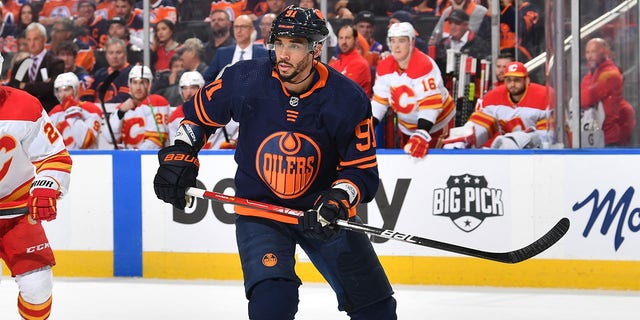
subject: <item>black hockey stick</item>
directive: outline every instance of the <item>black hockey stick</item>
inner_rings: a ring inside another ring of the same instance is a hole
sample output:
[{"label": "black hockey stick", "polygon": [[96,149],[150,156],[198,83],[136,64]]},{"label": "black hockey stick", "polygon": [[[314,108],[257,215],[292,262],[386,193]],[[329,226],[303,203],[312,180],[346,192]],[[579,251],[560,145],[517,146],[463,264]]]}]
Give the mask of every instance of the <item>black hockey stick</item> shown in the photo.
[{"label": "black hockey stick", "polygon": [[115,70],[110,74],[107,77],[104,81],[98,88],[98,95],[105,118],[106,122],[114,148],[114,149],[118,149],[114,133],[109,120],[109,114],[106,109],[104,101],[104,97],[108,89],[111,84],[119,74],[119,70]]},{"label": "black hockey stick", "polygon": [[[568,231],[570,224],[569,218],[564,217],[557,224],[542,237],[530,244],[524,247],[513,251],[503,252],[489,252],[456,245],[420,237],[396,231],[339,219],[335,224],[343,229],[375,235],[381,237],[405,242],[465,255],[504,263],[517,263],[533,257],[543,252],[560,240]],[[223,203],[228,203],[271,212],[283,215],[297,217],[303,215],[303,211],[246,199],[192,187],[187,189],[186,194],[188,196],[213,200]]]}]

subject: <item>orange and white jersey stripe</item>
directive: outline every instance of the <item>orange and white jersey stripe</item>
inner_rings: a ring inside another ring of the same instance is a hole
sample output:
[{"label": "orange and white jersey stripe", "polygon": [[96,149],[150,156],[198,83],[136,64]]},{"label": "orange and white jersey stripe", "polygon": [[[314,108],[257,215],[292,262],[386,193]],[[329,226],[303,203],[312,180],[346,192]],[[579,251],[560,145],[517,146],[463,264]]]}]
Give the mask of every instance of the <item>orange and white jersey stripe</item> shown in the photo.
[{"label": "orange and white jersey stripe", "polygon": [[0,139],[0,210],[26,207],[31,183],[36,179],[45,177],[54,180],[58,183],[59,190],[63,195],[68,191],[72,161],[63,141],[62,137],[36,98],[21,90],[5,87],[0,87]]}]

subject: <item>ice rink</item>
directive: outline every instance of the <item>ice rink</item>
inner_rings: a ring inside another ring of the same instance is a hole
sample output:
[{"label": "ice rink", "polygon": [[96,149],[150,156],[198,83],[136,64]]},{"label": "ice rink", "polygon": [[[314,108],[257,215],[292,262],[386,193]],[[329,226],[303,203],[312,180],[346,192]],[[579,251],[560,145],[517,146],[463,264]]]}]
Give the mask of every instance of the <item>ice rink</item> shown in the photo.
[{"label": "ice rink", "polygon": [[[151,319],[157,320],[246,319],[246,304],[241,283],[234,281],[178,281],[120,278],[112,279],[56,278],[54,285],[54,301],[51,320],[106,320]],[[622,320],[639,318],[640,292],[496,288],[474,287],[444,287],[395,285],[399,319],[429,319],[448,320],[469,319],[480,320],[497,319],[522,320],[533,319],[594,320],[611,319]],[[337,311],[333,293],[326,284],[310,283],[300,287],[300,305],[296,319],[309,320],[349,319],[346,315]],[[16,303],[17,286],[11,277],[3,276],[0,286],[0,320],[17,320]]]}]

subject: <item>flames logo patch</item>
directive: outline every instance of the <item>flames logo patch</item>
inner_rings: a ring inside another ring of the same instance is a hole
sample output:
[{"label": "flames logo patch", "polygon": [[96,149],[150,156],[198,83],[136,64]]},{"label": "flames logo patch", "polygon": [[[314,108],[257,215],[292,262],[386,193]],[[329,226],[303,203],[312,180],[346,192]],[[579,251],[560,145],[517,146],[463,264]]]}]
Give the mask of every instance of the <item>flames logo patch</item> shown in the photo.
[{"label": "flames logo patch", "polygon": [[256,156],[256,170],[263,181],[279,197],[285,199],[296,198],[307,190],[315,179],[321,162],[321,154],[318,145],[310,138],[304,134],[292,132],[276,132],[265,139],[258,149]]}]

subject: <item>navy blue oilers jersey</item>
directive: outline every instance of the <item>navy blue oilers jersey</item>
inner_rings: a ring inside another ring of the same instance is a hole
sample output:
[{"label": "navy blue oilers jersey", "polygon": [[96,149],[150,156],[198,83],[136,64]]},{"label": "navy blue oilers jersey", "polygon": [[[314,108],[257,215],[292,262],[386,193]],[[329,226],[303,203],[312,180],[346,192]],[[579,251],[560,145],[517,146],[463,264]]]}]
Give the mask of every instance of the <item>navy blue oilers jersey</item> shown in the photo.
[{"label": "navy blue oilers jersey", "polygon": [[[209,134],[232,119],[241,124],[234,158],[238,165],[235,178],[236,196],[303,210],[310,209],[320,193],[329,189],[337,182],[348,182],[358,190],[360,202],[369,202],[376,193],[379,182],[370,101],[359,86],[325,64],[317,63],[313,83],[308,91],[298,96],[288,93],[268,58],[241,61],[228,68],[221,78],[204,86],[191,101],[184,104],[185,121],[191,121],[204,128]],[[248,215],[268,216],[273,219],[285,222],[297,223],[295,219],[281,218],[236,206],[237,213]]]}]

